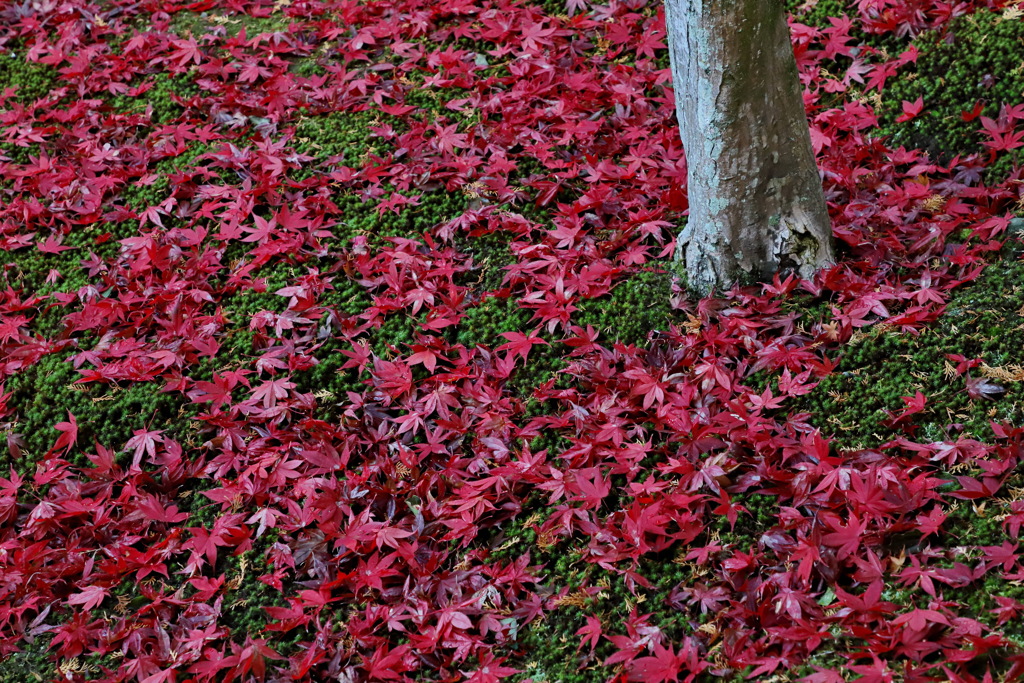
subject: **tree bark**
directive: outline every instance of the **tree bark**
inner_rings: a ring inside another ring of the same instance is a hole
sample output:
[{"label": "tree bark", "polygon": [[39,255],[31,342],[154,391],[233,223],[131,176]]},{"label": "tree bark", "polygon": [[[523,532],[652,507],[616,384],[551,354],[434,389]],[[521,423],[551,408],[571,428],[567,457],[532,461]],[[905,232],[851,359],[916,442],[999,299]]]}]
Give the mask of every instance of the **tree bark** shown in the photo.
[{"label": "tree bark", "polygon": [[679,238],[677,252],[684,261],[691,288],[706,295],[712,288],[763,278],[781,269],[793,269],[805,278],[833,259],[832,231],[813,150],[783,0],[666,0],[666,15],[677,115],[687,163],[689,219]]}]

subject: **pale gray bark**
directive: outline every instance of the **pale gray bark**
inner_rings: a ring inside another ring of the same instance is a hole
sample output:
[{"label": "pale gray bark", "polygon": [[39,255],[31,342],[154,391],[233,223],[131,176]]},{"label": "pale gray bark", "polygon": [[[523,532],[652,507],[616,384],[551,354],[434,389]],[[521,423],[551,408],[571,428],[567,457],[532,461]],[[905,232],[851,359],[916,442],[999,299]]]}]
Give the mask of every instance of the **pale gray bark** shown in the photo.
[{"label": "pale gray bark", "polygon": [[691,288],[702,293],[740,281],[760,279],[782,269],[793,269],[805,278],[833,259],[832,233],[812,146],[783,0],[666,0],[666,15],[677,115],[688,166],[689,220],[679,239],[678,253],[684,261]]}]

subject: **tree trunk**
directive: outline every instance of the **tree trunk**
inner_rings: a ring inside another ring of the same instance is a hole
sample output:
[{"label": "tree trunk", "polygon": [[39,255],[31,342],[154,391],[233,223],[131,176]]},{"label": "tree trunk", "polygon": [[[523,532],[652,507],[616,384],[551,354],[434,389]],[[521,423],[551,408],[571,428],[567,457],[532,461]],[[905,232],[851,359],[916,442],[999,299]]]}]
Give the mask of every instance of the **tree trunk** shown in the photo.
[{"label": "tree trunk", "polygon": [[679,238],[677,254],[684,260],[691,288],[701,293],[740,281],[760,279],[782,269],[794,269],[804,278],[833,259],[831,228],[814,155],[783,0],[666,0],[666,18],[678,121],[688,166],[689,219]]}]

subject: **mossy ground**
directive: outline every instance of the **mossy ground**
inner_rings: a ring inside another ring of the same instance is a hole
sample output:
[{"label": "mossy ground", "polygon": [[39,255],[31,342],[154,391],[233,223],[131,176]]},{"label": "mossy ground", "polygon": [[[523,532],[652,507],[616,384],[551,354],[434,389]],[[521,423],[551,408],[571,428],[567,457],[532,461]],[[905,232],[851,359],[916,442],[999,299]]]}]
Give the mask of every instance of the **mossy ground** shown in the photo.
[{"label": "mossy ground", "polygon": [[171,30],[178,35],[199,37],[222,25],[225,32],[230,37],[237,36],[244,28],[247,38],[251,39],[261,34],[282,32],[287,31],[294,21],[284,13],[276,8],[258,16],[252,14],[236,13],[229,16],[205,12],[178,11],[171,18]]},{"label": "mossy ground", "polygon": [[[993,401],[969,399],[963,378],[951,378],[947,370],[946,353],[983,358],[990,367],[1024,365],[1024,266],[1022,245],[1012,243],[978,280],[956,292],[949,304],[948,314],[918,336],[882,330],[866,334],[842,355],[838,371],[821,382],[812,392],[791,402],[789,412],[810,412],[810,422],[834,439],[838,448],[878,447],[897,435],[884,424],[887,410],[898,411],[905,406],[901,398],[919,390],[930,398],[927,411],[915,417],[914,438],[925,442],[968,436],[991,442],[991,420],[1020,421],[1024,382],[1006,382],[1007,393]],[[548,546],[532,529],[543,520],[544,499],[537,495],[526,500],[522,512],[500,535],[495,560],[531,552],[531,562],[546,565],[542,577],[551,590],[569,589],[569,597],[553,612],[523,630],[515,665],[524,671],[519,678],[567,683],[602,683],[615,675],[616,669],[599,664],[614,651],[609,642],[603,642],[591,656],[588,648],[577,649],[582,637],[573,634],[593,615],[614,632],[635,607],[640,614],[651,613],[650,622],[673,637],[692,633],[702,625],[704,616],[672,602],[671,593],[682,582],[699,581],[694,565],[676,563],[673,556],[644,558],[638,572],[653,585],[629,592],[622,576],[581,560],[582,539],[563,540]],[[980,546],[998,546],[1010,539],[1000,521],[1007,508],[1004,501],[978,507],[964,501],[946,507],[945,531],[964,549],[966,561],[980,557]],[[768,493],[750,492],[734,496],[733,501],[747,509],[733,527],[722,517],[695,546],[712,539],[739,552],[754,549],[779,518],[781,500]],[[1024,588],[993,574],[957,591],[953,599],[967,608],[973,617],[995,629],[997,596],[1021,599]],[[838,664],[832,644],[825,644],[792,678],[813,673],[814,667]],[[914,608],[919,594],[893,583],[887,589],[886,596],[904,611]],[[640,274],[621,287],[649,291],[653,274]],[[1024,629],[1012,624],[999,627],[1011,640],[1024,645]],[[603,592],[593,597],[575,591],[585,576],[587,585],[607,586]],[[617,309],[614,297],[589,303],[609,313]],[[820,304],[800,309],[809,318],[819,318],[824,312]],[[668,311],[640,324],[667,324],[673,315]],[[1024,487],[1024,475],[1015,475],[1006,486]]]},{"label": "mossy ground", "polygon": [[787,10],[792,13],[795,19],[807,25],[822,28],[826,28],[831,26],[830,18],[839,17],[852,12],[847,1],[843,0],[786,0]]},{"label": "mossy ground", "polygon": [[[155,383],[127,383],[122,386],[76,383],[81,377],[70,361],[70,353],[60,352],[45,356],[38,362],[7,380],[5,391],[11,394],[9,404],[16,407],[15,423],[9,428],[22,437],[21,456],[16,458],[5,449],[0,452],[0,468],[6,470],[11,466],[20,473],[32,472],[37,461],[53,444],[59,434],[52,426],[67,419],[69,410],[75,417],[79,426],[78,437],[81,444],[91,444],[96,441],[109,447],[120,448],[131,438],[134,430],[146,428],[166,430],[166,436],[177,439],[188,440],[188,418],[197,411],[173,395],[164,392]],[[74,455],[71,460],[74,465],[88,466],[88,461],[82,455]],[[128,454],[123,454],[122,465],[130,461]]]},{"label": "mossy ground", "polygon": [[[788,409],[804,412],[842,448],[884,443],[886,412],[902,409],[902,398],[920,390],[929,398],[928,410],[914,419],[917,439],[943,439],[962,434],[989,439],[991,419],[1021,420],[1024,383],[1005,383],[1006,393],[994,401],[970,401],[960,379],[947,376],[946,354],[981,357],[992,369],[1024,364],[1024,269],[1018,252],[1008,252],[976,282],[955,295],[941,321],[918,336],[887,331],[866,334],[844,351],[838,371]],[[674,562],[674,556],[644,558],[640,571],[653,585],[632,594],[621,576],[582,561],[574,540],[541,546],[527,521],[545,510],[544,497],[532,497],[504,532],[498,559],[529,551],[547,567],[543,580],[553,588],[605,585],[606,591],[587,597],[572,593],[554,614],[520,631],[522,677],[561,683],[598,683],[615,672],[599,664],[612,651],[605,641],[592,657],[578,653],[576,631],[590,614],[609,624],[622,623],[633,608],[653,613],[651,621],[671,637],[692,633],[705,617],[675,609],[668,598],[675,586],[695,579],[693,567]],[[883,115],[895,119],[901,101],[925,97],[926,113],[910,126],[891,126],[895,140],[949,154],[979,150],[978,124],[960,124],[959,113],[983,99],[985,116],[996,116],[1000,102],[1018,102],[1024,89],[1018,66],[1024,63],[1020,24],[1001,20],[998,14],[959,19],[951,39],[930,34],[917,38],[922,54],[913,77],[897,79],[886,93]],[[79,419],[81,441],[121,446],[135,429],[147,426],[186,440],[189,405],[149,384],[72,389],[78,376],[63,352],[50,355],[6,382],[25,442],[20,460],[0,453],[0,468],[27,472],[58,435],[51,427],[70,411]],[[573,323],[599,329],[602,343],[645,344],[651,332],[679,322],[668,301],[673,274],[656,267],[625,278],[605,297],[580,302]],[[292,148],[319,161],[295,174],[297,180],[339,165],[357,167],[389,152],[389,144],[371,130],[390,117],[368,110],[305,115],[292,131]],[[485,295],[501,286],[502,267],[514,260],[505,240],[496,236],[459,245],[481,268],[474,274],[476,302],[460,325],[445,332],[466,346],[504,344],[500,333],[532,329],[531,315],[512,298]],[[387,236],[413,237],[464,212],[470,199],[435,189],[424,192],[418,206],[380,216],[374,203],[349,193],[334,197],[342,218],[328,247],[335,254],[357,235],[369,235],[378,248]],[[259,310],[281,310],[286,300],[272,293],[290,283],[311,264],[293,263],[282,257],[260,268],[255,275],[266,280],[266,291],[226,291],[211,308],[220,307],[232,324],[216,362],[189,369],[193,379],[209,379],[216,368],[249,362],[259,355],[247,323]],[[80,263],[87,246],[107,259],[117,256],[117,238],[129,235],[132,225],[109,226],[115,238],[95,245],[97,235],[75,234],[66,243],[83,249],[54,255],[31,250],[7,254],[8,283],[27,292],[74,291],[90,282]],[[239,585],[224,613],[232,631],[254,635],[265,606],[279,604],[280,594],[251,578],[260,555],[254,550],[238,557],[224,556],[222,568]],[[170,123],[188,112],[184,101],[201,94],[191,73],[177,76],[149,74],[153,86],[142,98],[111,98],[111,108],[123,112],[151,112],[154,124]],[[750,512],[732,529],[723,521],[708,533],[740,550],[754,546],[779,513],[777,498],[752,492],[736,497]],[[122,188],[119,201],[136,209],[158,204],[173,191],[170,175],[195,163],[218,146],[191,145],[184,154],[154,163],[155,183]],[[357,372],[340,369],[345,358],[330,341],[319,348],[318,365],[294,377],[299,390],[340,396],[361,386]],[[2,56],[0,82],[18,87],[17,101],[30,104],[60,85],[51,68]],[[967,504],[951,510],[948,527],[967,546],[997,545],[1006,539],[994,509],[980,515]],[[560,375],[562,349],[538,347],[511,380],[516,396],[529,402],[534,388]],[[26,651],[4,661],[0,683],[45,680],[55,675],[43,635]],[[371,345],[378,353],[414,342],[418,320],[395,314],[369,336]],[[365,310],[372,297],[361,285],[339,274],[323,302],[350,316]],[[984,620],[996,594],[1023,599],[1024,588],[988,578],[961,596]],[[236,17],[223,24],[230,35],[244,27],[249,36],[288,29],[288,17]],[[441,96],[427,88],[411,90],[409,102],[472,126],[473,117],[444,110]],[[806,23],[824,27],[848,5],[838,0],[821,0],[799,16]],[[204,33],[214,21],[208,16],[178,12],[171,27],[181,35]],[[50,339],[60,334],[59,311],[50,311],[30,323],[32,331]],[[190,497],[191,525],[207,525],[213,512],[197,489]],[[978,70],[1005,75],[981,90],[972,77]],[[559,448],[559,440],[540,437],[531,447]],[[543,209],[523,207],[532,219],[545,220]],[[53,268],[64,276],[51,285],[44,281]],[[315,60],[303,60],[295,68],[316,71]],[[911,600],[910,592],[892,591],[893,600]],[[1006,633],[1024,639],[1024,628],[1013,626]],[[1006,157],[997,171],[1004,174],[1013,159]],[[820,307],[803,311],[808,318],[822,314]],[[27,154],[4,146],[0,154]],[[245,258],[244,246],[228,256]],[[827,651],[814,663],[827,664]]]},{"label": "mossy ground", "polygon": [[[1007,392],[994,400],[970,400],[963,377],[951,378],[947,354],[982,359],[987,367],[1017,372],[1024,359],[1024,246],[1013,239],[977,281],[955,291],[941,320],[916,335],[878,328],[859,336],[842,351],[837,372],[823,380],[810,394],[793,399],[786,409],[792,413],[810,413],[810,422],[832,438],[837,448],[877,447],[895,437],[885,410],[897,412],[905,407],[902,397],[921,391],[930,401],[908,430],[918,441],[940,441],[965,436],[991,442],[993,419],[1018,423],[1023,416],[1024,382],[1002,382]],[[616,676],[617,668],[600,665],[615,650],[604,641],[592,655],[575,633],[591,615],[615,631],[615,625],[624,623],[634,608],[671,637],[690,634],[702,625],[702,616],[674,605],[670,594],[682,582],[699,580],[692,566],[676,564],[672,556],[644,558],[638,571],[652,586],[629,591],[622,576],[581,560],[582,539],[563,540],[548,546],[532,529],[544,519],[545,500],[538,496],[527,499],[519,516],[501,533],[495,560],[530,553],[532,562],[545,565],[542,578],[552,591],[569,588],[569,597],[553,612],[522,630],[513,664],[524,671],[517,680],[600,683]],[[580,304],[579,323],[602,328],[602,339],[645,345],[651,330],[663,330],[679,319],[667,303],[671,272],[641,272],[626,280],[608,296]],[[745,509],[734,528],[722,517],[706,537],[733,549],[745,552],[755,547],[780,516],[780,500],[772,494],[750,492],[733,497]],[[979,508],[965,502],[946,506],[946,531],[975,559],[983,546],[997,546],[1010,539],[1000,521],[1008,508],[1002,502]],[[981,622],[996,629],[997,595],[1019,599],[1024,590],[1009,581],[991,576],[958,591],[954,599]],[[839,666],[845,659],[834,651],[836,643],[824,644],[802,667],[789,673],[793,679],[815,673],[815,667]],[[785,306],[810,321],[828,315],[828,303],[796,299]],[[892,584],[885,597],[904,610],[914,609],[918,593]],[[1012,641],[1024,645],[1024,629],[1006,623],[998,628]],[[586,577],[586,584],[608,587],[595,597],[574,591]],[[531,448],[558,448],[558,444],[539,437]],[[498,300],[483,309],[511,310]],[[1022,487],[1024,476],[1017,475],[1006,485]]]},{"label": "mossy ground", "polygon": [[978,281],[954,293],[943,316],[933,325],[916,334],[878,328],[855,337],[842,351],[836,372],[822,380],[814,390],[791,403],[790,410],[810,413],[810,423],[833,437],[842,448],[876,447],[897,436],[885,424],[889,417],[886,411],[899,412],[905,407],[902,397],[913,397],[918,390],[928,398],[926,410],[916,416],[910,429],[919,440],[942,441],[962,436],[991,441],[991,421],[1019,422],[1024,415],[1024,383],[992,379],[1007,391],[993,400],[969,398],[965,377],[956,376],[948,356],[958,355],[968,359],[980,358],[990,370],[981,367],[970,371],[972,376],[999,375],[999,368],[1011,374],[1024,360],[1024,266],[1019,245],[1010,244],[999,261],[989,266]]},{"label": "mossy ground", "polygon": [[149,89],[141,96],[131,96],[123,95],[112,98],[110,104],[114,111],[125,114],[150,112],[152,122],[156,124],[166,124],[181,116],[186,110],[185,102],[202,91],[189,73],[174,75],[162,72],[155,72],[146,78]]},{"label": "mossy ground", "polygon": [[[709,578],[699,564],[687,561],[675,550],[643,557],[636,571],[650,586],[629,585],[625,576],[585,561],[581,553],[587,539],[577,538],[551,543],[537,536],[532,527],[544,519],[538,510],[509,524],[499,537],[494,559],[507,559],[529,552],[532,563],[544,565],[543,578],[552,591],[568,590],[556,609],[525,628],[517,643],[519,653],[513,661],[522,671],[515,680],[548,681],[562,683],[604,683],[621,671],[621,667],[605,666],[601,663],[616,651],[610,640],[602,640],[591,654],[589,647],[578,648],[583,638],[574,634],[592,617],[599,619],[606,633],[617,635],[632,613],[649,615],[647,623],[661,630],[671,642],[690,636],[712,620],[713,614],[681,603],[674,593],[680,586],[691,586]],[[775,496],[749,493],[736,495],[733,500],[747,509],[749,514],[739,516],[735,527],[720,517],[702,538],[741,552],[749,552],[757,546],[762,536],[777,520],[778,504]],[[542,502],[539,496],[526,501],[524,512],[537,509]],[[601,591],[593,595],[579,589],[582,585],[602,587]],[[744,680],[741,673],[734,680]]]},{"label": "mossy ground", "polygon": [[27,106],[48,95],[55,88],[60,86],[60,75],[58,70],[46,64],[29,61],[26,54],[14,51],[4,53],[0,53],[0,93],[7,88],[14,89],[13,101]]},{"label": "mossy ground", "polygon": [[[86,335],[78,337],[78,348],[51,354],[7,381],[5,388],[18,412],[13,428],[25,442],[18,459],[5,452],[0,456],[0,468],[11,464],[20,472],[30,471],[58,434],[52,427],[71,411],[79,422],[79,440],[88,444],[94,439],[111,446],[121,446],[138,428],[164,429],[178,437],[185,437],[186,416],[197,412],[183,397],[164,393],[153,383],[109,387],[73,385],[81,377],[68,360],[73,352],[95,342]],[[319,263],[302,264],[282,255],[253,272],[266,286],[258,290],[224,290],[209,312],[219,307],[231,324],[218,357],[187,369],[195,380],[209,380],[216,368],[245,366],[260,354],[248,325],[253,315],[264,310],[282,312],[287,299],[274,294],[315,265],[327,270],[355,235],[367,235],[376,249],[390,236],[418,237],[430,227],[462,214],[469,198],[436,190],[424,192],[419,205],[380,215],[376,203],[350,193],[335,198],[342,218],[327,246],[331,255]],[[91,252],[110,262],[120,251],[118,240],[136,233],[138,223],[132,222],[87,227],[68,235],[63,244],[74,250],[48,254],[31,247],[6,253],[3,280],[17,291],[41,295],[75,291],[88,284],[100,285],[80,263]],[[375,111],[342,111],[304,116],[291,134],[294,151],[317,158],[316,164],[296,174],[298,180],[308,173],[329,170],[339,164],[360,167],[375,155],[388,154],[388,144],[374,136],[372,128],[390,117]],[[149,113],[153,125],[167,124],[187,115],[189,99],[201,93],[193,73],[173,75],[157,72],[141,77],[151,87],[140,97],[110,97],[109,108],[119,113]],[[173,174],[198,165],[217,172],[212,154],[222,146],[217,143],[189,145],[183,153],[151,163],[148,183],[130,182],[119,190],[116,202],[139,211],[159,204],[174,192]],[[15,101],[31,102],[44,96],[59,84],[57,71],[10,54],[0,57],[1,82],[16,88]],[[207,15],[179,12],[172,17],[171,30],[182,36],[205,31],[213,24],[223,24],[230,36],[245,28],[249,36],[285,30],[291,22],[281,14],[259,17],[240,15],[222,23]],[[323,349],[325,362],[295,377],[300,389],[327,390],[340,396],[360,386],[353,372],[337,373],[343,358],[329,342]],[[364,311],[372,298],[362,286],[340,274],[322,303],[350,316]],[[49,305],[26,325],[31,333],[54,340],[62,334],[64,309]],[[412,342],[415,321],[395,319],[375,334],[374,347]],[[250,245],[236,242],[225,252],[225,262],[245,262]],[[444,106],[435,96],[427,99],[435,112]],[[3,153],[20,153],[23,148],[3,148]],[[233,143],[245,144],[244,135]],[[168,226],[178,220],[167,216]]]},{"label": "mossy ground", "polygon": [[50,660],[50,643],[53,635],[43,634],[33,639],[27,647],[5,659],[0,666],[0,683],[41,683],[55,679],[57,675],[57,665]]},{"label": "mossy ground", "polygon": [[[893,144],[928,150],[939,159],[947,160],[956,155],[984,152],[980,115],[996,120],[1003,104],[1016,105],[1024,102],[1024,22],[1018,14],[1009,10],[1002,12],[980,11],[954,19],[945,30],[922,33],[913,41],[919,52],[916,63],[908,66],[885,88],[879,113],[883,132],[892,135]],[[986,178],[993,183],[1005,177],[1013,165],[1022,163],[1019,149],[1002,155],[987,171]],[[902,101],[913,102],[922,97],[924,109],[915,119],[898,124],[894,122],[902,113]],[[977,119],[965,120],[962,113],[971,113],[978,104],[982,106]]]}]

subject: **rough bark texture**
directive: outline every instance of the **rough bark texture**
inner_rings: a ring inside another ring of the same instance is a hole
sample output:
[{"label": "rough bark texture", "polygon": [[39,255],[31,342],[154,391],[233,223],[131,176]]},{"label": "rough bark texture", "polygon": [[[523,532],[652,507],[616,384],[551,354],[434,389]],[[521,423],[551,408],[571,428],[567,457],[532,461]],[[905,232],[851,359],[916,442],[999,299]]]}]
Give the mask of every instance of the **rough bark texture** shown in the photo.
[{"label": "rough bark texture", "polygon": [[666,0],[666,13],[677,113],[688,166],[689,220],[679,239],[678,254],[684,259],[691,287],[702,293],[740,281],[762,278],[781,269],[793,269],[806,277],[833,258],[831,229],[811,141],[783,0]]}]

